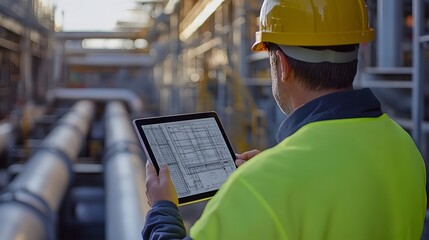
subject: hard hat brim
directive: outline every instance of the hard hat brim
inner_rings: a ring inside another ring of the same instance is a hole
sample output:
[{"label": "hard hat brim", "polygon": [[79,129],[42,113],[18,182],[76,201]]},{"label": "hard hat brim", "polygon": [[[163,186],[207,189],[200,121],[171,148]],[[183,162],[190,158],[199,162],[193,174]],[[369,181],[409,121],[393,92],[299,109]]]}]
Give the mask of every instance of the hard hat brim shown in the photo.
[{"label": "hard hat brim", "polygon": [[271,42],[275,43],[279,45],[296,46],[327,46],[338,45],[357,44],[374,40],[374,29],[371,28],[365,31],[345,32],[329,33],[321,34],[323,33],[303,34],[293,34],[272,32],[260,31],[256,32],[255,40],[256,40],[251,49],[251,50],[256,52],[264,50],[263,42]]},{"label": "hard hat brim", "polygon": [[261,31],[259,31],[255,33],[255,43],[252,45],[251,50],[255,52],[265,51],[265,47],[263,42],[265,42],[263,38],[263,35]]},{"label": "hard hat brim", "polygon": [[265,45],[261,42],[259,41],[257,42],[256,42],[252,45],[251,50],[255,52],[265,51],[264,46]]}]

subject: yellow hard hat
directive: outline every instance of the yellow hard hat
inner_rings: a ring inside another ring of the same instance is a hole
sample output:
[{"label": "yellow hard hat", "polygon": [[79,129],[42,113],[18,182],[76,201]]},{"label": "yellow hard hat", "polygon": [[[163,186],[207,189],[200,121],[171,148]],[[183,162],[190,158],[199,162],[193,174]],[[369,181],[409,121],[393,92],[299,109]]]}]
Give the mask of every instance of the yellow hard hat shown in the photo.
[{"label": "yellow hard hat", "polygon": [[256,40],[252,47],[252,51],[260,51],[264,49],[262,42],[271,42],[279,45],[302,46],[325,46],[354,44],[371,41],[374,37],[374,30],[368,26],[367,8],[364,0],[265,0],[261,8],[259,25],[260,29],[256,34]]}]

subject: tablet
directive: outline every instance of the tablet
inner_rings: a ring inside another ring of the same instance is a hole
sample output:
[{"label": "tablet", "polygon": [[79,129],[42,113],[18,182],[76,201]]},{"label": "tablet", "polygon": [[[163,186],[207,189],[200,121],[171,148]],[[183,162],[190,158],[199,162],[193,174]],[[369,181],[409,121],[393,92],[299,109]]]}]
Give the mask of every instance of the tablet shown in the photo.
[{"label": "tablet", "polygon": [[165,163],[169,167],[171,178],[177,192],[179,200],[179,205],[183,205],[207,199],[213,196],[228,177],[236,169],[235,162],[235,154],[227,137],[219,119],[215,112],[204,112],[198,113],[150,118],[136,119],[132,122],[147,156],[152,162],[159,174],[159,166]]}]

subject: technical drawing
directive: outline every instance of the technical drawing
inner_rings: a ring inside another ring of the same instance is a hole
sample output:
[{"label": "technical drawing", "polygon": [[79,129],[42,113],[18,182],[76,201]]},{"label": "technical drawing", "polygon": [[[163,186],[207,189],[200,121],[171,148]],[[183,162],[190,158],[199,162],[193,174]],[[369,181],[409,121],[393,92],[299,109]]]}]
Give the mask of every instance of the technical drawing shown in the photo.
[{"label": "technical drawing", "polygon": [[167,164],[170,170],[172,180],[174,184],[179,197],[183,197],[209,191],[218,189],[232,172],[236,169],[234,162],[220,130],[214,118],[206,118],[194,120],[173,122],[142,126],[156,159],[162,164]]}]

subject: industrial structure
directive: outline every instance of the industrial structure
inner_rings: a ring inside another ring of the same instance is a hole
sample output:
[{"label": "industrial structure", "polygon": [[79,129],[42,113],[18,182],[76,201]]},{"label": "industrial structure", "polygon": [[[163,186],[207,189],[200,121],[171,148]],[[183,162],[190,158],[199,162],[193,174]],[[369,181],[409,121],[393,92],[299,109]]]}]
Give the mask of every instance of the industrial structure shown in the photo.
[{"label": "industrial structure", "polygon": [[[145,191],[144,155],[131,125],[132,118],[216,110],[237,153],[254,148],[265,149],[276,144],[276,131],[284,117],[272,96],[269,63],[266,53],[254,53],[250,51],[258,25],[259,12],[262,1],[227,0],[135,0],[129,14],[135,17],[119,22],[109,31],[63,31],[55,16],[58,12],[57,0],[0,0],[0,239],[108,239],[139,239],[148,208]],[[425,159],[429,159],[429,69],[429,0],[367,0],[371,24],[376,30],[376,41],[361,46],[358,76],[355,80],[356,87],[371,87],[382,103],[382,108],[410,133]],[[182,208],[189,226],[201,212],[202,204]],[[426,228],[421,239],[429,239]]]}]

